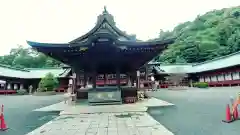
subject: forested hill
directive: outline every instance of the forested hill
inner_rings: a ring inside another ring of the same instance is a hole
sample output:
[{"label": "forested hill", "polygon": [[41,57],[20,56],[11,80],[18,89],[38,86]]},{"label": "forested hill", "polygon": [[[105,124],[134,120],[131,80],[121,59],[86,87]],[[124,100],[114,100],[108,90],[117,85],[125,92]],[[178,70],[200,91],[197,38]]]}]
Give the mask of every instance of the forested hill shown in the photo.
[{"label": "forested hill", "polygon": [[25,48],[21,46],[19,46],[16,48],[11,49],[10,54],[2,56],[0,56],[0,64],[8,65],[13,67],[22,68],[41,68],[54,67],[58,67],[62,65],[61,63],[41,53],[39,53],[34,50],[30,48]]},{"label": "forested hill", "polygon": [[219,10],[216,10],[208,12],[205,15],[197,16],[195,20],[191,22],[187,22],[180,24],[173,29],[173,31],[161,31],[158,39],[166,39],[172,37],[177,37],[176,42],[168,47],[169,48],[163,52],[157,60],[158,61],[170,63],[181,63],[185,62],[190,63],[201,62],[215,58],[221,56],[227,55],[235,52],[240,51],[240,6],[236,7]]}]

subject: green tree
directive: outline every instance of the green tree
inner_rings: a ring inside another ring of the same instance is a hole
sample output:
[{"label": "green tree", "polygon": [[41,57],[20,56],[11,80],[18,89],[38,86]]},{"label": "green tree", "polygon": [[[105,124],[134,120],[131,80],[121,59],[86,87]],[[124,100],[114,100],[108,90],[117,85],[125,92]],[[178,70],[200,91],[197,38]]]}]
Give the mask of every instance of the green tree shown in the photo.
[{"label": "green tree", "polygon": [[213,58],[222,56],[239,51],[240,51],[240,6],[237,7],[227,8],[219,10],[214,10],[206,13],[206,14],[197,16],[195,20],[191,22],[189,21],[178,25],[171,31],[161,31],[158,39],[152,39],[155,40],[162,40],[173,37],[176,37],[175,43],[169,45],[167,49],[163,52],[157,60],[161,62],[170,63],[178,63],[180,58],[185,60],[180,60],[180,62],[195,63],[213,59]]},{"label": "green tree", "polygon": [[23,68],[36,68],[53,67],[60,67],[58,66],[62,63],[58,61],[51,58],[30,48],[24,48],[24,47],[19,45],[17,48],[12,48],[9,55],[0,56],[0,64],[4,64],[9,65],[14,67]]},{"label": "green tree", "polygon": [[57,87],[59,83],[57,77],[56,79],[52,73],[49,73],[47,74],[46,75],[44,78],[43,77],[39,83],[38,89],[41,91],[52,91]]}]

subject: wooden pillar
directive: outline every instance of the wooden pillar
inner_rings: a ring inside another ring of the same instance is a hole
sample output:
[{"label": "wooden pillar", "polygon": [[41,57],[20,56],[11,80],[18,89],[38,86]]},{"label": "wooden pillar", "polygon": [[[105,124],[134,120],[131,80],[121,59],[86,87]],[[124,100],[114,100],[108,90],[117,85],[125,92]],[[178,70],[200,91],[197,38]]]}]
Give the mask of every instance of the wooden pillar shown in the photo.
[{"label": "wooden pillar", "polygon": [[88,79],[87,73],[84,71],[84,85],[83,83],[84,87],[85,88],[86,88]]},{"label": "wooden pillar", "polygon": [[104,74],[104,79],[103,77],[104,81],[104,86],[108,85],[106,84],[107,80],[107,74]]},{"label": "wooden pillar", "polygon": [[230,72],[231,78],[231,80],[234,80],[233,76],[233,72]]},{"label": "wooden pillar", "polygon": [[92,74],[93,86],[94,90],[96,87],[96,82],[97,72],[95,70]]},{"label": "wooden pillar", "polygon": [[76,76],[75,81],[75,89],[78,89],[78,85],[80,85],[81,84],[80,79],[80,74],[77,72],[75,72]]},{"label": "wooden pillar", "polygon": [[134,82],[136,78],[136,76],[135,71],[131,76],[132,87],[133,85],[134,87]]},{"label": "wooden pillar", "polygon": [[148,73],[149,75],[148,70],[148,65],[146,65],[145,68],[145,80],[148,80]]},{"label": "wooden pillar", "polygon": [[4,90],[7,90],[8,80],[5,80]]},{"label": "wooden pillar", "polygon": [[117,83],[117,87],[120,88],[120,84],[121,86],[120,81],[120,71],[117,67],[116,71],[116,75]]}]

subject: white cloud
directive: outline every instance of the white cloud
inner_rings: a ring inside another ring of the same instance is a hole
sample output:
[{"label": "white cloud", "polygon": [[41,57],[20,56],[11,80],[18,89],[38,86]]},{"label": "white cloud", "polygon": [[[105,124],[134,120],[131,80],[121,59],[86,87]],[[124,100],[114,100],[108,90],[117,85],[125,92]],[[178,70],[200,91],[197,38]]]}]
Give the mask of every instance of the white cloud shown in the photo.
[{"label": "white cloud", "polygon": [[198,14],[202,14],[210,10],[223,8],[233,6],[237,6],[240,2],[239,0],[195,0],[116,0],[54,0],[0,0],[0,15],[1,19],[0,28],[0,42],[1,44],[0,55],[8,53],[11,48],[16,46],[17,44],[26,45],[25,41],[29,40],[41,42],[60,43],[68,42],[82,35],[90,30],[94,25],[98,16],[103,10],[103,6],[106,5],[108,10],[114,17],[118,27],[130,34],[137,34],[137,38],[144,40],[156,37],[160,29],[165,29],[163,30],[171,29],[179,23],[194,19]]}]

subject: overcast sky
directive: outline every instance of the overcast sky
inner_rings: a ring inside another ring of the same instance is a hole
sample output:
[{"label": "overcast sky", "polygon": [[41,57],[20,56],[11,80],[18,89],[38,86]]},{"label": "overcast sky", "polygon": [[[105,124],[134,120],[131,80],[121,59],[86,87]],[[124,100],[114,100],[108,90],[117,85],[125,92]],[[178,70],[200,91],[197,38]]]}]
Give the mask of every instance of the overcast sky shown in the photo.
[{"label": "overcast sky", "polygon": [[177,24],[194,19],[198,14],[202,14],[208,11],[215,9],[227,8],[228,7],[240,5],[240,0],[0,0],[0,15],[1,19],[0,26],[0,42],[1,46],[0,51],[0,55],[7,54],[11,48],[15,47],[19,44],[27,47],[26,40],[41,42],[60,43],[66,43],[84,34],[94,27],[97,17],[103,10],[104,5],[106,5],[108,10],[113,16],[118,27],[122,30],[130,34],[136,34],[138,39],[145,40],[152,38],[157,37],[160,29],[167,30],[173,29]]}]

